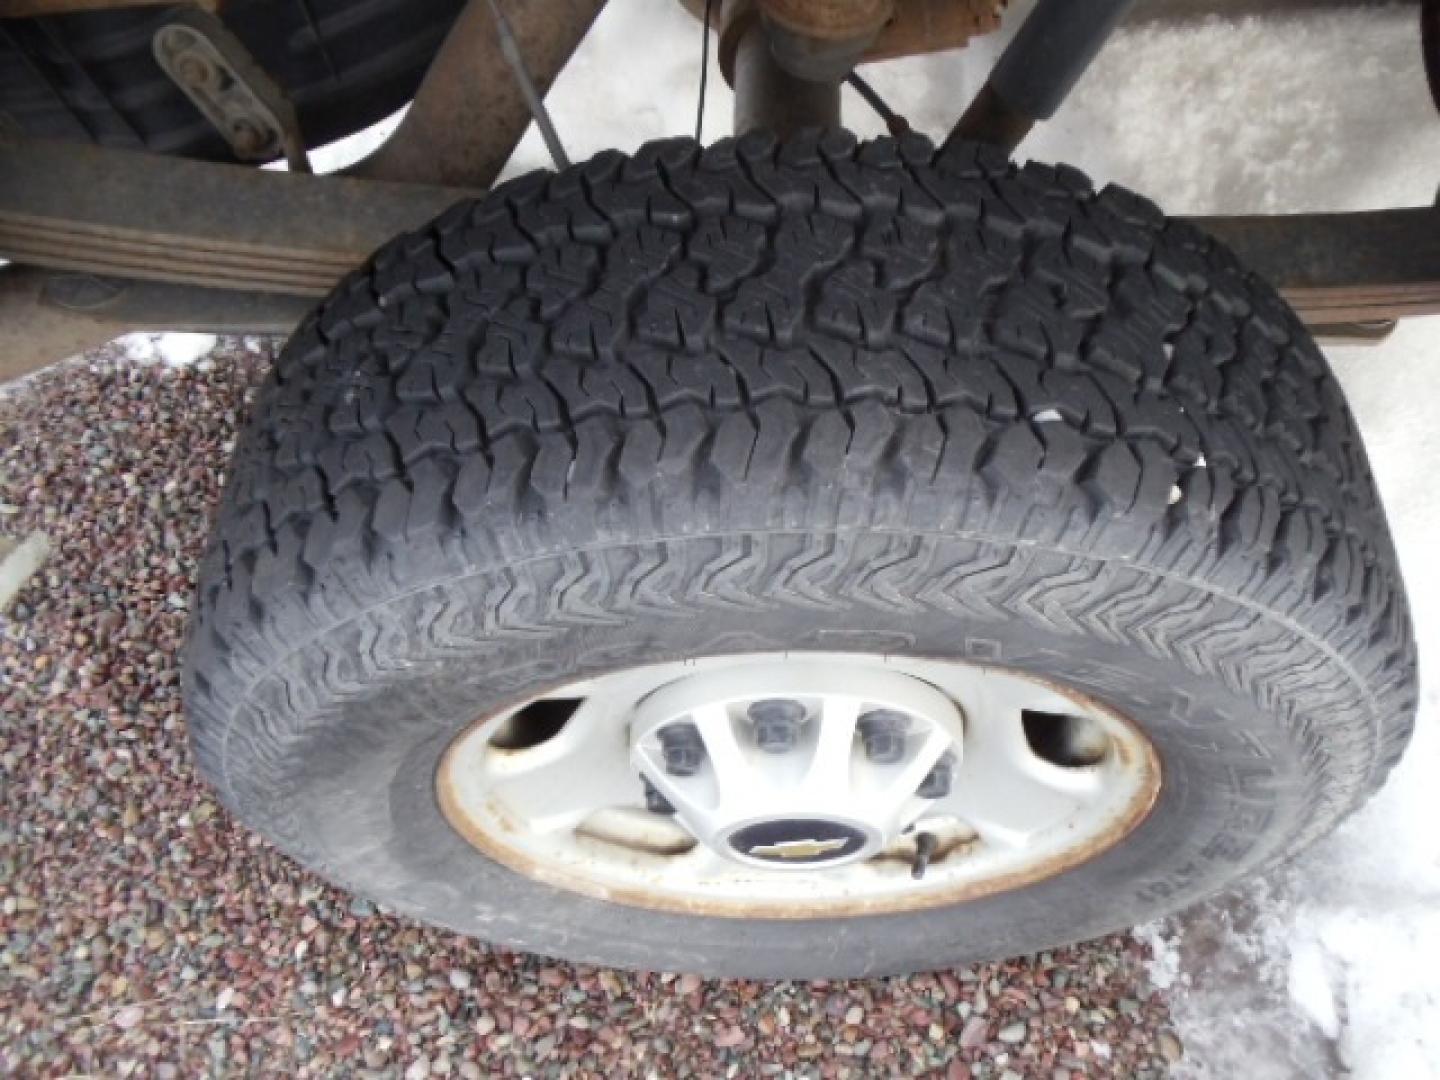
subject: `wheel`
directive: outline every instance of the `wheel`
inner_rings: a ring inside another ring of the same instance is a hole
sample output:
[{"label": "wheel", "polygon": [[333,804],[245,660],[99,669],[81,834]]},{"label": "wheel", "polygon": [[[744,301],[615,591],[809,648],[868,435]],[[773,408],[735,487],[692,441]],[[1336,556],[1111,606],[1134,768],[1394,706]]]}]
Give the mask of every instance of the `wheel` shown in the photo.
[{"label": "wheel", "polygon": [[236,815],[317,871],[403,913],[519,948],[606,964],[759,977],[851,976],[921,969],[1036,950],[1125,927],[1189,903],[1290,855],[1325,832],[1379,784],[1405,744],[1415,704],[1415,656],[1396,560],[1358,435],[1325,360],[1284,303],[1217,244],[1116,187],[1096,193],[1074,169],[1011,164],[977,147],[941,157],[923,138],[866,143],[837,132],[789,141],[664,142],[512,182],[384,248],[299,328],[253,407],[203,566],[184,672],[198,764]]}]

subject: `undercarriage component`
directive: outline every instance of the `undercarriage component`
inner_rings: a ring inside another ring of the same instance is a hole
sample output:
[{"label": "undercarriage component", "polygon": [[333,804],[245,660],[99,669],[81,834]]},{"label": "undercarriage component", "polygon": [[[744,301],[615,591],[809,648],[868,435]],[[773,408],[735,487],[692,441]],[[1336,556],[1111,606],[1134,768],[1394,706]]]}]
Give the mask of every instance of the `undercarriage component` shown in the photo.
[{"label": "undercarriage component", "polygon": [[298,296],[118,279],[89,274],[11,266],[0,269],[0,384],[135,330],[282,335],[291,332],[311,306],[311,300]]},{"label": "undercarriage component", "polygon": [[1247,267],[1276,285],[1305,323],[1313,327],[1382,321],[1440,313],[1440,206],[1357,212],[1196,218],[1193,223],[1226,243]]},{"label": "undercarriage component", "polygon": [[292,172],[311,172],[294,107],[277,85],[215,16],[200,11],[180,12],[173,21],[157,30],[152,44],[157,62],[228,142],[239,160],[262,163],[283,156]]},{"label": "undercarriage component", "polygon": [[881,29],[894,15],[894,0],[859,0],[853,3],[817,3],[812,0],[755,0],[773,54],[781,67],[797,77],[812,81],[837,82],[845,78],[858,63]]},{"label": "undercarriage component", "polygon": [[[1009,0],[893,0],[891,14],[880,26],[860,55],[859,62],[866,63],[962,47],[973,38],[998,29],[1002,12]],[[715,0],[720,11],[718,56],[721,69],[728,83],[734,86],[734,63],[739,41],[748,21],[754,14],[754,0]],[[684,7],[697,19],[703,16],[705,0],[680,0]],[[786,3],[785,9],[803,5]]]},{"label": "undercarriage component", "polygon": [[993,32],[999,28],[1002,14],[1010,0],[897,0],[894,18],[883,27],[863,57],[861,62],[871,62],[960,48],[976,37]]},{"label": "undercarriage component", "polygon": [[43,140],[0,141],[0,257],[27,264],[145,280],[319,297],[387,240],[431,218],[466,193],[453,189],[266,171]]},{"label": "undercarriage component", "polygon": [[755,0],[760,10],[768,20],[798,35],[821,41],[849,41],[862,38],[871,39],[896,15],[896,0],[852,0],[848,2],[832,0]]},{"label": "undercarriage component", "polygon": [[860,96],[883,119],[890,134],[898,137],[912,130],[907,120],[892,109],[865,79],[856,72],[852,71],[845,80]]},{"label": "undercarriage component", "polygon": [[540,131],[556,169],[567,168],[570,163],[543,99],[543,93],[534,81],[508,20],[496,0],[487,0],[500,44],[501,52],[520,91],[532,118]]},{"label": "undercarriage component", "polygon": [[1432,97],[1438,110],[1440,107],[1440,0],[1422,0],[1421,9],[1421,36],[1425,67]]},{"label": "undercarriage component", "polygon": [[840,127],[840,94],[838,81],[818,81],[799,76],[782,66],[772,49],[768,28],[755,19],[741,38],[734,60],[734,135],[739,136],[751,131],[768,130],[782,139],[805,128],[831,129]]},{"label": "undercarriage component", "polygon": [[[261,171],[38,140],[0,141],[0,257],[31,264],[128,278],[319,297],[391,237],[420,225],[470,192],[460,189]],[[1313,326],[1392,319],[1440,312],[1440,208],[1424,207],[1346,213],[1189,219],[1231,246],[1246,264],[1275,284],[1305,322]],[[53,183],[56,176],[73,178],[62,188]]]},{"label": "undercarriage component", "polygon": [[[471,0],[433,61],[402,122],[382,147],[351,170],[354,175],[376,179],[486,188],[494,181],[532,120],[532,111],[519,81],[509,76],[503,45],[487,0]],[[515,44],[539,94],[543,97],[603,7],[606,0],[509,0],[503,7]]]},{"label": "undercarriage component", "polygon": [[1082,4],[1067,0],[1040,0],[1004,51],[980,93],[950,133],[947,146],[968,140],[988,142],[1010,151],[1015,148],[1035,121],[1051,118],[1116,26],[1134,4],[1134,0],[1089,0]]},{"label": "undercarriage component", "polygon": [[[25,134],[216,161],[236,161],[233,148],[156,62],[152,46],[156,32],[193,6],[182,3],[127,5],[80,0],[0,0],[0,23],[0,108]],[[307,146],[320,146],[377,122],[410,100],[465,0],[290,0],[225,0],[220,6],[225,27],[294,103]]]},{"label": "undercarriage component", "polygon": [[1331,324],[1316,324],[1311,329],[1318,343],[1324,345],[1377,345],[1388,339],[1398,325],[1396,319],[1384,319]]}]

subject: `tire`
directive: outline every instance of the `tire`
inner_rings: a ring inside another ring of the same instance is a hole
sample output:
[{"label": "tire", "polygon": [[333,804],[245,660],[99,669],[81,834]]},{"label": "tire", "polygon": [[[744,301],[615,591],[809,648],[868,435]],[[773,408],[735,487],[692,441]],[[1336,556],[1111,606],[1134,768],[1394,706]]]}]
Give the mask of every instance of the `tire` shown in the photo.
[{"label": "tire", "polygon": [[[227,142],[159,66],[151,50],[155,31],[173,18],[173,8],[141,10],[113,10],[8,20],[0,24],[0,107],[26,134],[226,162],[237,160]],[[226,0],[223,21],[293,102],[307,146],[320,146],[383,119],[410,100],[462,5],[462,0],[307,0],[302,4],[279,4],[266,0]]]},{"label": "tire", "polygon": [[[836,133],[793,140],[669,141],[516,180],[385,247],[299,328],[253,407],[201,572],[183,683],[197,763],[233,813],[308,866],[403,913],[515,947],[587,962],[757,977],[854,976],[909,971],[1033,951],[1110,932],[1179,908],[1290,856],[1329,830],[1380,784],[1407,742],[1416,701],[1415,653],[1396,559],[1358,433],[1326,361],[1285,303],[1214,241],[1115,186],[1096,193],[1076,170],[1010,163],[979,147],[941,156],[920,137],[862,143]],[[594,899],[538,883],[479,854],[441,818],[433,779],[444,748],[473,718],[561,681],[652,662],[739,652],[822,649],[974,660],[1061,681],[1136,719],[1159,753],[1164,779],[1156,807],[1123,842],[1071,871],[1003,894],[928,910],[836,920],[703,918]]]}]

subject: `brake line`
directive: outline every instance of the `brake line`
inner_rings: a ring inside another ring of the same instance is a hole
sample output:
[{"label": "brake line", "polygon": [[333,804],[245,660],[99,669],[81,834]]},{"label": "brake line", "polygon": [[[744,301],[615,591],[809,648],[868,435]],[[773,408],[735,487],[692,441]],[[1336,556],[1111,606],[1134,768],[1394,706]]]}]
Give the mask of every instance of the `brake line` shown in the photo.
[{"label": "brake line", "polygon": [[702,138],[708,70],[712,7],[714,0],[706,0],[702,22],[702,50],[695,133],[695,142],[700,143]]},{"label": "brake line", "polygon": [[540,94],[526,65],[518,44],[508,21],[495,0],[487,0],[495,21],[501,52],[510,67],[529,110],[539,130],[557,169],[568,168],[571,164]]},{"label": "brake line", "polygon": [[847,76],[845,81],[851,85],[863,99],[883,120],[892,136],[899,137],[910,132],[911,127],[905,118],[892,110],[868,81],[852,70]]}]

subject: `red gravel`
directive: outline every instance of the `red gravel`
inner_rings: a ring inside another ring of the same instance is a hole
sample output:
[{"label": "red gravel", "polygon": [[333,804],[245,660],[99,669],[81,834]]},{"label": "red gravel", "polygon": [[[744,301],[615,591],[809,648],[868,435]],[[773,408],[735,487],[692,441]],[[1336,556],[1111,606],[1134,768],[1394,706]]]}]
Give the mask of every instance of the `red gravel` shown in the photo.
[{"label": "red gravel", "polygon": [[1180,1054],[1163,1001],[1145,977],[1146,947],[1123,935],[1031,958],[928,975],[867,981],[764,984],[599,970],[498,950],[388,914],[326,885],[229,820],[192,773],[175,661],[196,561],[246,396],[263,374],[270,354],[227,341],[200,367],[180,370],[115,362],[113,349],[37,378],[0,401],[0,530],[18,536],[42,528],[56,546],[50,562],[0,624],[0,1067],[5,1075],[567,1076],[734,1076],[1159,1077]]}]

